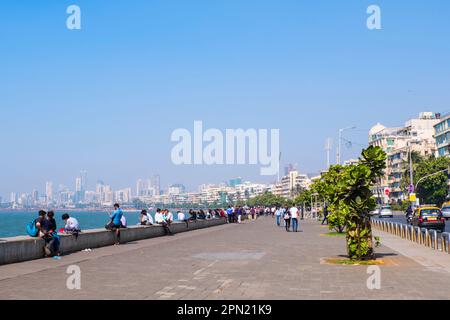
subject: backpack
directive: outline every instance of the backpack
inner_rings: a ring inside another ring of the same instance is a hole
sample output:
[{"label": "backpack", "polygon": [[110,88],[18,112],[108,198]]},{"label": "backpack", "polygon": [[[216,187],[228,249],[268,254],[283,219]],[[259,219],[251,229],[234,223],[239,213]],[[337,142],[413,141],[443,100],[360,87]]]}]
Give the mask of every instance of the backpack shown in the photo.
[{"label": "backpack", "polygon": [[27,224],[26,228],[27,234],[31,237],[37,237],[39,231],[36,226],[36,220],[33,220],[33,221]]}]

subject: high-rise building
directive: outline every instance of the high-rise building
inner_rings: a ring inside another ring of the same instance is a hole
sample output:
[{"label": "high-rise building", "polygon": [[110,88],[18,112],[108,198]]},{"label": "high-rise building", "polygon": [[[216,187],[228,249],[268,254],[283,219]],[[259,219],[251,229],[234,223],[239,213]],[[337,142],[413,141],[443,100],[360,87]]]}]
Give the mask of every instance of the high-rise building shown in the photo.
[{"label": "high-rise building", "polygon": [[87,191],[87,172],[86,170],[82,170],[80,171],[81,185],[81,190],[84,194],[85,191]]},{"label": "high-rise building", "polygon": [[83,201],[83,194],[84,192],[82,190],[82,179],[81,177],[77,177],[75,181],[75,203],[79,203]]},{"label": "high-rise building", "polygon": [[96,200],[101,203],[102,202],[104,201],[105,185],[103,181],[102,180],[98,180],[96,184],[96,192],[95,190],[96,196]]},{"label": "high-rise building", "polygon": [[160,195],[161,194],[160,183],[160,175],[158,174],[154,175],[153,176],[151,179],[151,185],[150,187],[154,189],[156,195]]},{"label": "high-rise building", "polygon": [[18,202],[18,197],[17,193],[13,192],[12,192],[10,196],[10,202],[13,203],[13,204]]},{"label": "high-rise building", "polygon": [[39,201],[39,194],[38,190],[34,189],[32,192],[32,200],[33,204],[37,204]]},{"label": "high-rise building", "polygon": [[53,201],[53,183],[49,181],[47,182],[46,183],[46,189],[45,187],[46,193],[46,198],[47,204]]}]

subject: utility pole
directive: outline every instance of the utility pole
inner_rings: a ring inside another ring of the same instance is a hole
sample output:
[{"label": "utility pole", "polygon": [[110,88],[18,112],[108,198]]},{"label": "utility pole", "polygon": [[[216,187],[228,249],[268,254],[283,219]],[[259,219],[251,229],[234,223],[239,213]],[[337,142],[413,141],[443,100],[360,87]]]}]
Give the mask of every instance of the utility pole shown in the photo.
[{"label": "utility pole", "polygon": [[340,129],[339,130],[339,138],[338,145],[337,160],[337,164],[340,165],[341,163],[341,152],[342,137],[342,133],[347,130],[356,129],[356,126],[351,126],[353,127],[348,127]]}]

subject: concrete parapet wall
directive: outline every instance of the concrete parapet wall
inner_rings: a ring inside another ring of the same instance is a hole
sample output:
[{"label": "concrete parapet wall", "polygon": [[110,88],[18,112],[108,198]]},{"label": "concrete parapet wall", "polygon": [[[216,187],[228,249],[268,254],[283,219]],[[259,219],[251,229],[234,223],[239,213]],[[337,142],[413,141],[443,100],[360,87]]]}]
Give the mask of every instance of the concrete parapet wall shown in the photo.
[{"label": "concrete parapet wall", "polygon": [[[0,239],[0,265],[8,264],[37,259],[44,257],[44,240],[37,238],[32,238],[25,236],[19,237]],[[61,254],[66,254],[90,248],[96,248],[114,245],[114,233],[104,229],[85,230],[76,238],[72,235],[61,234],[61,244],[60,248]],[[165,232],[163,227],[155,225],[153,226],[132,226],[121,230],[121,243],[123,243],[164,236]],[[170,226],[170,230],[174,233],[179,233],[226,224],[226,219],[213,219],[211,220],[198,220],[194,222],[189,222],[187,226],[185,222],[175,222]]]}]

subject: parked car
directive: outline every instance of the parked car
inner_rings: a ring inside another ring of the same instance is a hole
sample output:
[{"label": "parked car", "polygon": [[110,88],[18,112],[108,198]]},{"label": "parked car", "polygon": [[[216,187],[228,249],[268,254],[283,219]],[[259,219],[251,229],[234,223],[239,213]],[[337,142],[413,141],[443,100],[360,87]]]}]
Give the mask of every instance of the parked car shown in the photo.
[{"label": "parked car", "polygon": [[445,219],[442,214],[441,210],[437,207],[433,206],[423,206],[416,209],[411,220],[411,224],[414,226],[417,226],[421,228],[433,229],[438,230],[442,232],[445,230]]},{"label": "parked car", "polygon": [[379,218],[385,218],[383,217],[393,218],[393,212],[391,206],[389,206],[388,205],[380,208],[378,215],[379,215]]},{"label": "parked car", "polygon": [[444,203],[441,209],[442,214],[445,219],[448,220],[450,219],[450,204],[449,202],[445,202],[447,203]]}]

